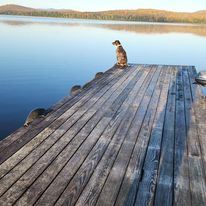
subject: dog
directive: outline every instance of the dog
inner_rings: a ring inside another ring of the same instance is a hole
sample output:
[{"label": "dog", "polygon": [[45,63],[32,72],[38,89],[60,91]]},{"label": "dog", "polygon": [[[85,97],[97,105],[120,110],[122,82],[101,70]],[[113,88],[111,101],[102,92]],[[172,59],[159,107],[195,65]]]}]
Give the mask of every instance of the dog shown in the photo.
[{"label": "dog", "polygon": [[119,40],[115,40],[115,41],[111,43],[116,47],[116,51],[117,61],[116,65],[122,67],[128,66],[127,61],[127,56],[126,52],[122,46]]}]

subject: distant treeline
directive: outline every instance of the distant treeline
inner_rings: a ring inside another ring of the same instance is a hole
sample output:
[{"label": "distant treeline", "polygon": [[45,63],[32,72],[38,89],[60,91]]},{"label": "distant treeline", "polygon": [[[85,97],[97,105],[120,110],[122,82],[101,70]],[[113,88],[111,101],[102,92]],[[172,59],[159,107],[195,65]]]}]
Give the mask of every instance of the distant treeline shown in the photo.
[{"label": "distant treeline", "polygon": [[14,15],[35,16],[49,17],[68,18],[90,19],[107,20],[135,21],[156,22],[167,22],[190,23],[206,23],[206,11],[202,11],[191,13],[178,12],[174,12],[159,10],[146,9],[132,10],[116,10],[112,11],[92,12],[82,12],[70,10],[41,10],[24,7],[18,6],[18,10],[14,5],[12,6],[4,6],[0,7],[0,14]]}]

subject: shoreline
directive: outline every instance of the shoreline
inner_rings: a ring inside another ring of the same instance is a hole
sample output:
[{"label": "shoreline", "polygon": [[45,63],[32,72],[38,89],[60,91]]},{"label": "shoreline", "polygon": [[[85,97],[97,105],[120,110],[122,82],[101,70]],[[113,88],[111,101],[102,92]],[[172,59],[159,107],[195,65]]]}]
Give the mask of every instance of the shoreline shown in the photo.
[{"label": "shoreline", "polygon": [[[134,25],[139,25],[143,24],[150,25],[161,25],[180,26],[206,26],[206,23],[191,23],[171,22],[161,22],[155,21],[157,22],[151,21],[139,21],[119,20],[112,20],[106,19],[108,20],[103,19],[85,18],[80,18],[60,17],[43,16],[31,15],[27,15],[9,14],[0,14],[0,21],[5,19],[1,18],[2,17],[6,17],[5,21],[9,21],[8,17],[10,18],[11,16],[11,20],[17,20],[17,19],[23,22],[24,19],[29,20],[31,20],[31,22],[36,22],[36,20],[53,20],[51,21],[44,21],[47,23],[72,23],[73,20],[76,24],[78,20],[82,22],[80,23],[93,24],[114,24],[121,25],[125,24]],[[35,21],[32,20],[36,19],[35,20]]]}]

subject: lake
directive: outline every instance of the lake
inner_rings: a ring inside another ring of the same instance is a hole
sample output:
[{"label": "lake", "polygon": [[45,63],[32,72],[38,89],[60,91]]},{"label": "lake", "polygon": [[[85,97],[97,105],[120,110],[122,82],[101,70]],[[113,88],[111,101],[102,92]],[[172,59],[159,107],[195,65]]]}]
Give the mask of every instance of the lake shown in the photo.
[{"label": "lake", "polygon": [[114,40],[119,39],[127,52],[129,63],[154,64],[170,64],[195,65],[198,71],[206,70],[206,62],[205,58],[206,50],[206,26],[202,25],[197,25],[149,23],[122,22],[87,20],[47,18],[35,17],[7,16],[0,16],[0,113],[0,139],[2,139],[13,131],[22,126],[28,114],[33,108],[42,107],[48,108],[64,97],[68,95],[71,87],[78,84],[83,85],[94,77],[95,73],[106,70],[113,66],[116,60],[115,53],[115,49],[111,43]]}]

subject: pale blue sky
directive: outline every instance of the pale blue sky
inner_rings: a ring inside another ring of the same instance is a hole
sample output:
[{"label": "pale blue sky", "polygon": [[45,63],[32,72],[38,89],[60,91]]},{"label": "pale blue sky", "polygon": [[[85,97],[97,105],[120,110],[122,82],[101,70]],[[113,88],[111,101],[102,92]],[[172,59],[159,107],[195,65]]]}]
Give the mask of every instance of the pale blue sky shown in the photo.
[{"label": "pale blue sky", "polygon": [[0,0],[0,5],[9,4],[16,4],[33,7],[36,8],[57,8],[72,9],[86,11],[84,10],[91,11],[99,10],[122,9],[131,9],[146,8],[161,9],[179,11],[193,11],[202,10],[206,9],[206,0]]}]

